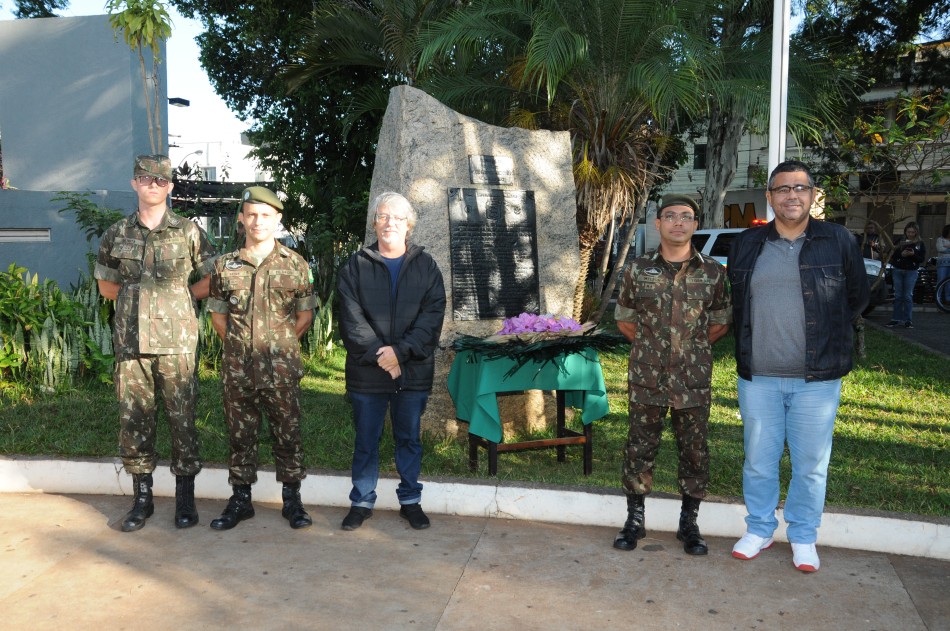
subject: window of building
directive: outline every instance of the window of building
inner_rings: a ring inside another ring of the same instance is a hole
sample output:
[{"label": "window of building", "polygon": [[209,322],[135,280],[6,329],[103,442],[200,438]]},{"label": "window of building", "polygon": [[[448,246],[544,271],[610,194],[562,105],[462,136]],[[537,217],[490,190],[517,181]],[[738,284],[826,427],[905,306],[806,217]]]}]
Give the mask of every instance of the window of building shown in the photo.
[{"label": "window of building", "polygon": [[693,169],[700,170],[706,170],[706,160],[707,144],[694,144]]}]

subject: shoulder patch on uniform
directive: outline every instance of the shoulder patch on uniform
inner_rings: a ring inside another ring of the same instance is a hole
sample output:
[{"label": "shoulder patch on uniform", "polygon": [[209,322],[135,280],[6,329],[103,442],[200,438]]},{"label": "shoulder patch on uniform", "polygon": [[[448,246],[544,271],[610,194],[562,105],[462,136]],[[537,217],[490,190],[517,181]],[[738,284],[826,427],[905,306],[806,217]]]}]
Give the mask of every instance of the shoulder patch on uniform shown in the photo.
[{"label": "shoulder patch on uniform", "polygon": [[662,270],[658,267],[654,266],[644,268],[643,273],[650,276],[658,276],[662,274]]}]

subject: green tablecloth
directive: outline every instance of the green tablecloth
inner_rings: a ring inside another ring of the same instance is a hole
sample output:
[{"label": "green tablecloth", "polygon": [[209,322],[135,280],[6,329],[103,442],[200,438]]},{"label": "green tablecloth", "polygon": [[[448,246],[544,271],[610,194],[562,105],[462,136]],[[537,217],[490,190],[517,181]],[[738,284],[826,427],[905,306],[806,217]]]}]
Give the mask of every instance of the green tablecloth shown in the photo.
[{"label": "green tablecloth", "polygon": [[502,442],[503,434],[496,397],[497,393],[530,390],[560,390],[565,392],[565,406],[582,410],[581,421],[588,424],[607,415],[609,408],[602,370],[597,352],[592,348],[581,352],[562,355],[563,373],[553,361],[545,363],[529,361],[510,377],[504,376],[516,363],[506,358],[486,360],[481,354],[473,351],[462,351],[457,354],[450,371],[447,386],[456,408],[457,419],[469,422],[469,433],[494,442]]}]

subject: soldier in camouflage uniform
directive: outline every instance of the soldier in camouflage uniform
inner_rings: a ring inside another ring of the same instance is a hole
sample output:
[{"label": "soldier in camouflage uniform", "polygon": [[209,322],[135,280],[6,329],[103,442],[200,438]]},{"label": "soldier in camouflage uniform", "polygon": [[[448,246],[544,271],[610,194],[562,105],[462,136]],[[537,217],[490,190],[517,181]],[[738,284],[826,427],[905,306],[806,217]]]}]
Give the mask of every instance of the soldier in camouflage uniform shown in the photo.
[{"label": "soldier in camouflage uniform", "polygon": [[283,515],[295,529],[313,525],[303,506],[300,495],[301,482],[306,476],[303,460],[301,434],[300,385],[303,369],[298,339],[309,329],[316,304],[307,263],[301,256],[276,241],[274,234],[280,223],[283,204],[271,190],[255,185],[245,190],[238,219],[245,226],[246,246],[217,259],[212,277],[208,305],[214,328],[223,341],[222,373],[225,409],[230,438],[229,481],[234,491],[222,515],[210,523],[212,528],[226,530],[255,515],[251,500],[251,485],[257,481],[258,437],[263,413],[267,415],[272,438],[277,480],[283,483]]},{"label": "soldier in camouflage uniform", "polygon": [[696,523],[701,500],[705,497],[709,476],[709,459],[707,439],[712,363],[711,344],[726,334],[731,317],[731,306],[725,269],[712,258],[700,254],[690,243],[697,224],[698,204],[686,195],[668,195],[662,199],[655,222],[661,240],[657,251],[635,259],[624,274],[615,315],[619,330],[632,342],[628,372],[629,402],[629,435],[626,448],[622,479],[628,502],[628,519],[613,543],[615,548],[632,551],[644,534],[644,498],[652,489],[654,460],[660,443],[664,417],[669,409],[679,451],[679,485],[683,497],[678,536],[688,554],[703,555],[709,551]]},{"label": "soldier in camouflage uniform", "polygon": [[[201,468],[194,417],[197,391],[195,368],[198,329],[195,301],[206,297],[215,252],[205,233],[196,224],[167,210],[167,199],[173,190],[171,165],[166,155],[137,156],[131,185],[138,197],[138,211],[112,225],[101,240],[94,274],[103,297],[117,301],[114,323],[115,381],[120,410],[120,452],[126,471],[134,476],[135,493],[133,507],[122,520],[122,531],[139,530],[153,513],[152,476],[158,458],[155,449],[156,417],[156,391],[161,393],[172,439],[172,472],[176,477],[176,501],[175,524],[179,529],[192,526],[199,522],[194,500],[194,478]],[[196,271],[203,279],[189,287],[189,276]]]}]

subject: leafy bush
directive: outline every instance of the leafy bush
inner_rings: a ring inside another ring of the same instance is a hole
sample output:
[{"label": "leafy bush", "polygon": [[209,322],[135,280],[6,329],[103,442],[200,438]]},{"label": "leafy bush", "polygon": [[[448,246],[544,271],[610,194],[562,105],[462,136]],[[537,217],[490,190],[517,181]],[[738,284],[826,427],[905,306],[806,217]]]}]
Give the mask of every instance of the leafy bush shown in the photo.
[{"label": "leafy bush", "polygon": [[64,293],[51,279],[40,283],[36,274],[30,276],[26,269],[12,263],[5,272],[0,272],[0,376],[46,389],[54,389],[70,385],[82,375],[105,381],[111,381],[112,361],[111,329],[108,322],[110,306],[101,299],[95,281],[87,276],[81,277],[79,286],[70,293]]}]

